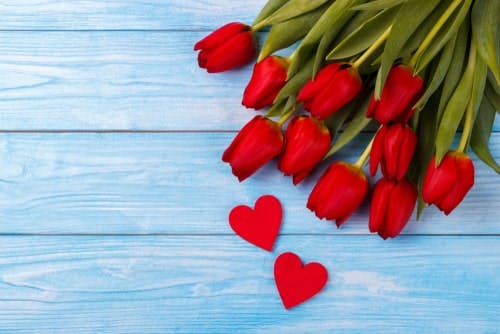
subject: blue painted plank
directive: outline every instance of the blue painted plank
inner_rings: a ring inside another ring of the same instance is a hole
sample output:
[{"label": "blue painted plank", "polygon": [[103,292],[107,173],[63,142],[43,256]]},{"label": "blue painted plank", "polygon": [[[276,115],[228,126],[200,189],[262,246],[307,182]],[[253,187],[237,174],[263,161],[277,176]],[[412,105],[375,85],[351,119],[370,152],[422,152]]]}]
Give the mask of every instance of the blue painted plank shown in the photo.
[{"label": "blue painted plank", "polygon": [[[246,244],[235,236],[102,237],[1,237],[0,268],[0,286],[3,292],[0,301],[0,329],[7,333],[226,333],[242,332],[271,333],[305,332],[326,333],[495,333],[498,328],[500,273],[500,237],[403,237],[389,242],[366,236],[284,236],[279,239],[275,252],[268,253]],[[274,260],[279,253],[290,250],[296,252],[306,261],[320,261],[329,270],[330,278],[325,290],[313,299],[287,312],[283,307],[275,289],[272,271]]]},{"label": "blue painted plank", "polygon": [[[195,53],[192,49],[193,44],[203,36],[202,32],[0,32],[0,71],[3,79],[0,83],[0,130],[171,130],[237,130],[256,113],[241,106],[242,93],[250,76],[251,66],[235,71],[210,75],[198,68]],[[495,130],[500,129],[500,121],[496,121]]]},{"label": "blue painted plank", "polygon": [[[241,185],[231,173],[229,166],[220,161],[221,154],[233,137],[234,133],[108,133],[104,134],[84,133],[73,134],[59,133],[12,133],[0,135],[0,222],[0,233],[170,233],[183,234],[232,233],[226,221],[230,209],[240,203],[251,204],[261,195],[268,193],[278,196],[283,202],[285,218],[282,232],[286,234],[294,233],[343,234],[367,234],[368,207],[366,203],[339,231],[329,222],[319,221],[305,207],[307,197],[323,166],[305,183],[294,188],[290,179],[278,172],[273,162]],[[481,163],[477,162],[476,185],[458,209],[447,218],[434,208],[425,211],[421,221],[412,220],[404,232],[411,234],[500,234],[499,177]],[[334,159],[354,161],[363,143],[359,140]],[[494,155],[498,156],[500,149],[500,134],[495,133],[492,140]],[[363,139],[367,141],[369,136],[365,134]]]},{"label": "blue painted plank", "polygon": [[266,0],[250,0],[230,1],[226,0],[212,1],[182,0],[150,0],[146,1],[138,0],[76,0],[72,1],[50,0],[5,0],[0,4],[1,30],[72,30],[76,29],[99,30],[108,29],[115,30],[119,29],[164,30],[210,30],[225,23],[236,20],[251,23],[258,13]]},{"label": "blue painted plank", "polygon": [[203,33],[145,32],[62,32],[39,33],[33,32],[0,32],[0,72],[3,78],[0,84],[0,130],[86,130],[90,129],[149,130],[235,130],[254,113],[241,106],[242,92],[250,75],[250,67],[240,70],[218,75],[209,75],[197,66],[196,55],[192,48],[196,40],[202,37]]}]

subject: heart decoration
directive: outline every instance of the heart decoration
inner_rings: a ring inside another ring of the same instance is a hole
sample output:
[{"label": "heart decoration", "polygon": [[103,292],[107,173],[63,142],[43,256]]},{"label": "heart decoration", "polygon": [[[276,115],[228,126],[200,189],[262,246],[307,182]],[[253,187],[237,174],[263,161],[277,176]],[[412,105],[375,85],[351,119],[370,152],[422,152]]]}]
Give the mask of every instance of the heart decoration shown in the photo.
[{"label": "heart decoration", "polygon": [[325,267],[319,263],[313,262],[303,265],[299,256],[291,252],[287,252],[282,254],[276,259],[274,267],[274,274],[276,286],[284,306],[289,309],[309,299],[322,290],[326,283],[328,278],[328,273]]},{"label": "heart decoration", "polygon": [[281,204],[277,198],[271,195],[264,195],[257,199],[254,209],[244,205],[239,205],[232,209],[229,215],[229,219],[230,225],[234,232],[242,238],[252,244],[268,251],[272,250],[280,229],[282,217],[282,208]]}]

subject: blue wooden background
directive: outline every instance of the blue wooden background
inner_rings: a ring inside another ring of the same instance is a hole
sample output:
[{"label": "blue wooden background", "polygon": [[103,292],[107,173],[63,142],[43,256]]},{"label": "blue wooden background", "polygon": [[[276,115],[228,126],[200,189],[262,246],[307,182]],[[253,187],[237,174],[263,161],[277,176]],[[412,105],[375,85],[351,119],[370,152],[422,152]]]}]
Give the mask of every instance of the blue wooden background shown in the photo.
[{"label": "blue wooden background", "polygon": [[[397,333],[497,333],[500,314],[500,183],[497,175],[477,161],[477,184],[460,207],[447,218],[431,207],[418,222],[413,219],[398,239],[385,241],[367,232],[367,204],[339,231],[330,223],[317,220],[304,206],[313,181],[295,187],[271,165],[240,185],[219,157],[238,129],[254,115],[240,105],[241,93],[250,75],[250,67],[228,73],[209,75],[197,67],[193,44],[216,27],[233,20],[251,22],[265,0],[115,0],[111,1],[1,0],[0,7],[0,333],[286,333],[294,332]],[[266,192],[279,196],[284,206],[284,225],[273,254],[248,245],[233,234],[227,223],[228,212],[235,204],[250,203]],[[272,277],[274,258],[283,251],[295,251],[306,261],[321,261],[328,269],[331,277],[325,290],[314,299],[287,312],[282,306]],[[491,142],[495,158],[500,158],[500,124],[497,120]],[[339,154],[338,159],[354,159],[359,152],[355,143]]]}]

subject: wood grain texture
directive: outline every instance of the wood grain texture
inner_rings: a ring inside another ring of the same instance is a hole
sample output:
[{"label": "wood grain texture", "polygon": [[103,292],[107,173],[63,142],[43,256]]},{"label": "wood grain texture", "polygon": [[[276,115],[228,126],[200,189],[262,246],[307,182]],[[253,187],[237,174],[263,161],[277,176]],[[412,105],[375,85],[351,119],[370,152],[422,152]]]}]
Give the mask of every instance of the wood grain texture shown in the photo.
[{"label": "wood grain texture", "polygon": [[[241,184],[231,174],[229,166],[220,160],[221,154],[233,137],[234,133],[111,133],[101,134],[83,133],[77,134],[55,133],[13,133],[0,135],[0,221],[10,222],[0,225],[1,233],[160,233],[193,234],[232,233],[227,223],[227,216],[231,208],[238,204],[252,205],[259,196],[269,193],[276,195],[282,201],[285,212],[283,233],[367,234],[368,208],[366,204],[338,231],[331,222],[320,221],[304,207],[309,193],[324,165],[304,184],[294,188],[289,178],[283,176],[272,163]],[[496,174],[477,161],[476,185],[459,208],[447,218],[434,208],[425,211],[421,221],[412,221],[404,232],[412,234],[500,234],[498,219],[500,215],[498,181]],[[363,142],[358,140],[337,156],[337,160],[354,161]],[[495,155],[499,152],[500,135],[495,132],[493,141]],[[362,139],[369,140],[368,134]]]},{"label": "wood grain texture", "polygon": [[[404,237],[388,242],[367,236],[310,237],[288,236],[280,238],[274,253],[268,253],[247,244],[235,236],[137,237],[1,237],[2,249],[0,253],[0,285],[3,292],[0,301],[0,329],[9,333],[69,333],[220,333],[224,332],[273,333],[303,332],[334,333],[494,333],[498,328],[500,283],[498,279],[500,250],[500,237],[482,237],[480,244],[476,237]],[[313,299],[289,311],[283,309],[274,285],[272,269],[276,255],[287,250],[298,252],[304,261],[320,261],[329,269],[329,281],[324,291]]]},{"label": "wood grain texture", "polygon": [[221,75],[210,75],[198,68],[195,53],[192,48],[196,40],[202,37],[203,33],[142,32],[0,32],[0,71],[3,79],[0,85],[0,130],[97,130],[110,130],[234,130],[239,128],[243,120],[253,114],[241,106],[241,95],[250,74],[250,68]]},{"label": "wood grain texture", "polygon": [[76,0],[72,1],[52,0],[3,0],[0,5],[0,30],[122,30],[211,30],[225,23],[236,20],[251,23],[266,0],[222,1],[192,0],[150,0],[146,1],[138,0]]}]

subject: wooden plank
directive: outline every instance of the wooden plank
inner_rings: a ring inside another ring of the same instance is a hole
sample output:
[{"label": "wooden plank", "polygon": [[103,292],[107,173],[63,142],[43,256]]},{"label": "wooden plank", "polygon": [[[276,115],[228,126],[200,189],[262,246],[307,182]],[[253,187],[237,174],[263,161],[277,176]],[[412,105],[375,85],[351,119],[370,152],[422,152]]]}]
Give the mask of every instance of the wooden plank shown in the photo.
[{"label": "wooden plank", "polygon": [[[368,207],[366,203],[339,231],[329,222],[320,221],[304,207],[308,196],[324,165],[313,176],[298,187],[293,186],[290,179],[278,172],[273,162],[241,184],[231,175],[229,166],[220,160],[221,154],[233,137],[234,133],[12,133],[0,135],[0,222],[0,233],[170,233],[183,234],[232,233],[226,221],[230,209],[239,203],[252,204],[261,195],[270,193],[280,198],[285,209],[282,233],[367,234]],[[425,211],[420,222],[412,221],[404,232],[412,234],[500,234],[499,179],[494,172],[477,162],[476,185],[459,208],[447,218],[434,208]],[[337,156],[336,160],[354,161],[369,134],[365,136]],[[495,157],[500,153],[500,133],[493,133],[492,144]]]},{"label": "wooden plank", "polygon": [[105,1],[95,0],[78,0],[72,1],[50,0],[5,0],[0,4],[1,30],[71,30],[80,29],[91,30],[116,29],[167,30],[210,30],[225,23],[237,20],[251,23],[258,13],[266,0],[214,1],[180,0],[109,0]]},{"label": "wooden plank", "polygon": [[[396,333],[494,333],[498,328],[500,276],[500,237],[404,237],[388,242],[369,236],[281,236],[274,254],[247,245],[235,236],[103,237],[3,237],[1,241],[0,265],[2,296],[0,303],[0,328],[7,333],[66,333],[74,331],[81,333],[189,333],[264,332],[276,333],[313,331],[324,333],[339,332],[346,333],[373,332]],[[289,311],[283,309],[274,285],[272,265],[277,254],[291,250],[297,252],[305,262],[320,261],[329,270],[330,278],[325,290],[313,299]]]},{"label": "wooden plank", "polygon": [[236,130],[254,113],[241,106],[242,93],[250,74],[250,67],[222,74],[209,75],[197,66],[196,54],[192,49],[195,42],[203,36],[202,32],[182,33],[164,32],[0,32],[0,70],[2,74],[0,108],[0,130],[86,130],[107,129],[132,130]]},{"label": "wooden plank", "polygon": [[[206,33],[199,32],[0,32],[0,70],[2,74],[0,108],[0,130],[232,130],[237,130],[256,113],[241,106],[242,93],[250,76],[251,65],[239,70],[210,75],[198,68],[195,53],[192,49],[193,44]],[[500,121],[496,121],[495,130],[500,129]]]}]

